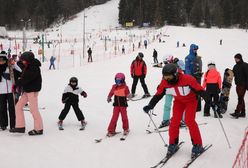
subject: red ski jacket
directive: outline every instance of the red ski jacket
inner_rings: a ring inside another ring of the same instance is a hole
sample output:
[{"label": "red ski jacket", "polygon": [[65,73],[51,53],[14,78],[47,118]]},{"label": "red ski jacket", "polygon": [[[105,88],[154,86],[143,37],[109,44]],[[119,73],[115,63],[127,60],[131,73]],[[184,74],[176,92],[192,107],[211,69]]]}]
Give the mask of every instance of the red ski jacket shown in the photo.
[{"label": "red ski jacket", "polygon": [[205,92],[203,88],[201,86],[196,80],[193,76],[186,74],[179,73],[178,79],[178,83],[175,85],[171,85],[165,80],[163,78],[157,89],[157,91],[156,93],[149,103],[149,106],[153,108],[162,97],[166,94],[168,94],[173,95],[174,99],[185,103],[190,102],[193,100],[196,100],[196,94],[200,94],[201,92]]},{"label": "red ski jacket", "polygon": [[119,86],[116,84],[112,85],[112,87],[108,95],[109,99],[110,98],[114,95],[114,101],[113,106],[117,106],[126,107],[128,106],[127,101],[127,97],[130,93],[128,86],[125,83],[120,86]]},{"label": "red ski jacket", "polygon": [[130,68],[130,72],[132,76],[139,76],[146,75],[147,73],[147,68],[146,64],[143,60],[135,59],[132,63]]}]

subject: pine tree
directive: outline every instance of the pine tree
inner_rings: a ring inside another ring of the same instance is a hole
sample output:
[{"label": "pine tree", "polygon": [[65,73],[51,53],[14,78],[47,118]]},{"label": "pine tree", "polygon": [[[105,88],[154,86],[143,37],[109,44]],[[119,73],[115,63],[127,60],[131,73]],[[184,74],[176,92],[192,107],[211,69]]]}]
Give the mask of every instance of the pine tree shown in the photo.
[{"label": "pine tree", "polygon": [[199,27],[201,22],[202,22],[203,18],[202,20],[203,16],[202,9],[202,0],[197,0],[199,1],[195,1],[191,10],[190,15],[190,20],[193,25],[197,27]]}]

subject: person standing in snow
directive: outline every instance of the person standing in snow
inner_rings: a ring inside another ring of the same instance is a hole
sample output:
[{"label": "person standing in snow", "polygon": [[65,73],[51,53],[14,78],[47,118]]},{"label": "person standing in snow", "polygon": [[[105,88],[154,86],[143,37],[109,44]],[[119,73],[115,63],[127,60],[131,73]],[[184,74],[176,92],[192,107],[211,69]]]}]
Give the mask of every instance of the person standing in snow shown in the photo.
[{"label": "person standing in snow", "polygon": [[[219,98],[219,94],[221,89],[222,82],[220,73],[217,71],[216,66],[214,62],[210,62],[209,64],[208,62],[208,69],[206,73],[204,75],[203,83],[202,87],[208,92],[215,105],[218,105]],[[210,116],[210,105],[206,103],[205,102],[204,111],[204,115],[205,117]],[[214,112],[214,116],[216,119],[219,115],[219,118],[222,118],[222,116],[220,112],[218,112],[218,116],[217,116],[216,112]]]},{"label": "person standing in snow", "polygon": [[[12,87],[14,83],[13,79],[11,79],[11,74],[10,68],[12,68],[20,72],[21,72],[21,70],[19,66],[15,63],[7,58],[7,53],[4,51],[3,50],[0,54],[0,126],[2,130],[6,130],[8,125],[8,117],[9,115],[10,129],[11,129],[15,127],[15,103],[14,94],[12,90]],[[16,73],[13,74],[16,75]]]},{"label": "person standing in snow", "polygon": [[63,121],[66,117],[72,105],[77,118],[81,123],[82,127],[85,127],[86,123],[85,118],[82,112],[79,107],[79,98],[78,94],[79,94],[85,98],[87,97],[87,93],[80,87],[78,87],[78,79],[75,77],[71,77],[69,81],[69,83],[64,90],[62,97],[62,103],[65,103],[64,108],[61,112],[58,118],[59,119],[58,123],[59,127],[63,125]]},{"label": "person standing in snow", "polygon": [[158,58],[157,60],[158,54],[157,52],[154,48],[153,55],[154,64],[158,63]]},{"label": "person standing in snow", "polygon": [[[203,74],[202,71],[202,61],[200,56],[198,56],[197,52],[199,48],[198,45],[194,44],[191,44],[190,46],[189,53],[185,58],[185,74],[193,75],[192,76],[196,79],[199,84],[201,84],[201,79]],[[201,111],[201,99],[198,95],[198,102],[197,111]]]},{"label": "person standing in snow", "polygon": [[51,56],[50,59],[50,63],[49,70],[50,70],[52,66],[54,70],[55,68],[55,62],[56,58],[53,56]]},{"label": "person standing in snow", "polygon": [[122,47],[122,54],[125,54],[125,48],[123,44]]},{"label": "person standing in snow", "polygon": [[88,62],[93,62],[92,55],[92,51],[90,47],[87,52],[88,54]]},{"label": "person standing in snow", "polygon": [[41,64],[39,60],[35,58],[34,54],[30,51],[22,53],[21,58],[22,62],[24,66],[21,76],[16,82],[16,87],[20,87],[23,89],[23,93],[20,99],[17,103],[15,107],[16,113],[16,121],[15,128],[11,129],[10,128],[10,132],[14,133],[16,132],[21,133],[25,133],[25,121],[23,107],[29,102],[30,111],[34,120],[34,129],[28,132],[29,135],[39,135],[43,134],[43,122],[38,107],[38,94],[42,87],[42,78],[40,68]]},{"label": "person standing in snow", "polygon": [[248,65],[247,63],[243,61],[242,55],[239,53],[234,56],[234,58],[236,63],[233,68],[234,78],[234,79],[236,86],[236,91],[238,98],[238,103],[236,107],[235,112],[230,114],[231,115],[236,118],[242,117],[246,117],[245,107],[245,103],[244,99],[246,91],[247,89],[248,91]]},{"label": "person standing in snow", "polygon": [[148,42],[146,41],[148,40],[144,40],[144,45],[146,50],[147,48]]},{"label": "person standing in snow", "polygon": [[143,98],[148,97],[150,97],[150,92],[149,94],[147,86],[145,82],[145,78],[147,73],[147,67],[145,61],[143,59],[144,56],[143,53],[139,52],[137,57],[136,58],[132,63],[130,69],[131,77],[133,78],[133,82],[131,92],[131,97],[134,97],[135,95],[136,88],[138,81],[139,80],[140,80],[142,87],[144,91],[144,93]]},{"label": "person standing in snow", "polygon": [[170,122],[169,129],[169,140],[168,153],[169,155],[174,153],[178,150],[179,136],[179,130],[180,122],[182,119],[183,113],[185,113],[185,122],[188,127],[192,142],[193,146],[192,151],[192,156],[198,155],[204,151],[202,144],[202,140],[199,128],[195,120],[197,104],[196,94],[199,94],[208,104],[212,103],[210,98],[206,91],[198,83],[195,78],[190,75],[184,74],[179,72],[177,66],[174,64],[166,64],[163,68],[162,72],[163,78],[157,89],[156,93],[150,101],[149,104],[143,107],[144,112],[151,115],[152,110],[165,94],[172,94],[174,97],[173,110],[173,114]]},{"label": "person standing in snow", "polygon": [[129,88],[128,87],[125,82],[125,75],[122,73],[117,73],[115,76],[115,83],[112,87],[108,95],[107,100],[108,103],[112,101],[111,99],[113,95],[114,96],[114,100],[113,107],[114,105],[113,114],[110,123],[109,123],[107,136],[109,136],[110,137],[115,135],[116,133],[116,127],[119,115],[120,114],[121,114],[122,120],[122,127],[124,131],[124,133],[122,134],[127,135],[129,132],[129,123],[128,119],[127,110],[128,105],[127,102],[127,98],[130,94]]}]

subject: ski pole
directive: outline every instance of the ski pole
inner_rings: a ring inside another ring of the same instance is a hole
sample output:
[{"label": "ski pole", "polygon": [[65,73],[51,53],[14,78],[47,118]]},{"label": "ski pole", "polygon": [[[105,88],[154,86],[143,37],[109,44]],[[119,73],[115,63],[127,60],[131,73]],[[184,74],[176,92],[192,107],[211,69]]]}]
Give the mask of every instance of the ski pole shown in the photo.
[{"label": "ski pole", "polygon": [[[147,126],[147,132],[149,127],[150,127],[151,121],[151,117],[150,119]],[[157,116],[155,113],[152,113],[152,115]]]},{"label": "ski pole", "polygon": [[[159,129],[158,128],[153,120],[151,115],[153,115],[153,110],[150,110],[149,114],[148,112],[148,116],[150,117],[150,120],[153,124],[156,130],[157,130]],[[158,133],[161,138],[163,142],[165,147],[168,147],[168,143],[167,145],[163,138],[160,132],[158,131]]]},{"label": "ski pole", "polygon": [[219,114],[216,110],[215,105],[211,105],[211,106],[213,110],[217,115],[217,117],[221,126],[222,130],[224,134],[229,147],[230,149],[231,147],[230,143],[226,134],[226,132],[222,123],[220,119]]}]

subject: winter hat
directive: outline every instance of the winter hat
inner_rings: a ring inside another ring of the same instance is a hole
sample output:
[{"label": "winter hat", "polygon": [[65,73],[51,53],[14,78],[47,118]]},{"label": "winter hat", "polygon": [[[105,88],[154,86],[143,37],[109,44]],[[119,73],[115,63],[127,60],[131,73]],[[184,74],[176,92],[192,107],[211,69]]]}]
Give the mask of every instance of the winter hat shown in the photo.
[{"label": "winter hat", "polygon": [[22,53],[21,58],[21,60],[26,60],[24,61],[30,62],[34,60],[34,56],[33,52],[29,51]]},{"label": "winter hat", "polygon": [[239,53],[235,55],[234,58],[236,58],[242,60],[242,55]]},{"label": "winter hat", "polygon": [[214,61],[210,61],[208,64],[208,66],[215,66],[215,62]]},{"label": "winter hat", "polygon": [[207,66],[208,66],[208,68],[209,70],[215,68],[216,65],[214,61],[210,61]]},{"label": "winter hat", "polygon": [[1,51],[0,55],[0,59],[3,60],[7,61],[8,60],[7,55],[8,54],[4,51]]}]

